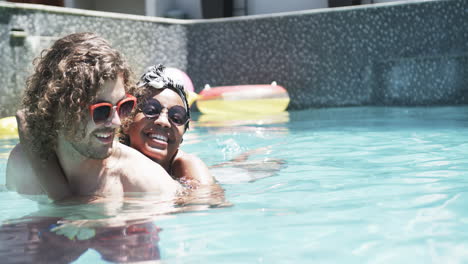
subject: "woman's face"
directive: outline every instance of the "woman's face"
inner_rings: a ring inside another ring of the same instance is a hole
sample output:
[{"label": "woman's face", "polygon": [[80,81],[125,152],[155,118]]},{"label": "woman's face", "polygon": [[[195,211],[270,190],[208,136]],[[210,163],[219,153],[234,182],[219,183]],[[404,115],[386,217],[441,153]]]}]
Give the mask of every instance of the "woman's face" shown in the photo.
[{"label": "woman's face", "polygon": [[182,141],[182,138],[185,131],[184,125],[179,126],[170,121],[168,117],[168,109],[177,105],[184,108],[184,104],[182,98],[175,92],[169,89],[164,89],[157,92],[152,98],[159,101],[163,108],[162,112],[158,117],[152,118],[146,118],[142,112],[137,113],[131,125],[128,130],[128,134],[131,142],[130,146],[138,150],[167,169],[171,159],[176,153]]}]

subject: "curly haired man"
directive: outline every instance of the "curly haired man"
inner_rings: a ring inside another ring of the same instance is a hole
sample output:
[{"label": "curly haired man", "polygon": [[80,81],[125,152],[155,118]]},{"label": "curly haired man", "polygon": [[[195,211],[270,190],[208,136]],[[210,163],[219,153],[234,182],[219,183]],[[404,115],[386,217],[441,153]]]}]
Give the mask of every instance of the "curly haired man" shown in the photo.
[{"label": "curly haired man", "polygon": [[172,197],[180,190],[181,186],[169,176],[164,169],[137,151],[114,140],[114,136],[121,123],[121,119],[131,112],[136,103],[136,99],[126,93],[133,85],[129,68],[119,52],[111,47],[106,40],[92,33],[76,33],[64,37],[58,40],[36,60],[34,72],[27,81],[27,86],[22,103],[23,111],[19,113],[20,135],[20,143],[11,152],[7,166],[7,187],[24,195],[36,195],[47,194],[53,201],[75,196],[95,196],[124,195],[129,192],[148,192],[157,193],[165,197]]}]

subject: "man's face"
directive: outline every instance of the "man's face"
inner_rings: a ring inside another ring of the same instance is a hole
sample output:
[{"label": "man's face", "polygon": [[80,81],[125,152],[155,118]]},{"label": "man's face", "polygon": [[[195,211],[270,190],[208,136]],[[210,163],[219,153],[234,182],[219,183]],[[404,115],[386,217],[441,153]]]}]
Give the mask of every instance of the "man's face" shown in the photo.
[{"label": "man's face", "polygon": [[[121,120],[114,108],[110,117],[104,122],[97,124],[96,125],[92,118],[89,114],[84,124],[82,129],[85,129],[85,137],[78,141],[74,141],[70,142],[73,148],[82,155],[88,158],[95,159],[104,159],[108,157],[112,154],[112,149],[114,138],[116,131],[121,125]],[[101,87],[97,93],[97,97],[96,101],[89,104],[104,102],[107,102],[116,105],[120,100],[124,99],[126,94],[125,92],[123,79],[120,75],[116,80],[109,80],[104,83],[103,87]]]}]

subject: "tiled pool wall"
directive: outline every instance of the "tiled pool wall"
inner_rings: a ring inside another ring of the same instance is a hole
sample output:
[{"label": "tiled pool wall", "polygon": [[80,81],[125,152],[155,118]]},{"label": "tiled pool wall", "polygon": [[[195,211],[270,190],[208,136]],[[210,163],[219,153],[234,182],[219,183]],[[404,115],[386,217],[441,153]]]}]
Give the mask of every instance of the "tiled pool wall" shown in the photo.
[{"label": "tiled pool wall", "polygon": [[[96,32],[104,37],[125,54],[137,75],[148,65],[159,62],[185,70],[191,77],[198,92],[207,83],[213,86],[222,85],[276,82],[288,89],[291,99],[290,109],[364,105],[451,105],[468,103],[468,0],[440,0],[436,1],[414,1],[341,8],[325,9],[257,16],[207,20],[174,20],[50,7],[0,3],[0,55],[4,66],[0,68],[0,77],[4,84],[0,89],[0,116],[12,115],[31,68],[31,61],[44,48],[57,38],[72,32],[89,31]],[[14,37],[13,29],[25,30],[26,38]]]}]

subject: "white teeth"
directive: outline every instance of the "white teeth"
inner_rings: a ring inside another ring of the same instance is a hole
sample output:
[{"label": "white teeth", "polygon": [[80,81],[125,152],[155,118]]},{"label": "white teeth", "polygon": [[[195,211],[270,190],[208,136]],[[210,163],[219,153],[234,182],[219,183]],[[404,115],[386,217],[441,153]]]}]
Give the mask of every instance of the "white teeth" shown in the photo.
[{"label": "white teeth", "polygon": [[149,135],[148,133],[148,137],[152,138],[150,139],[155,139],[160,140],[166,142],[167,142],[168,138],[166,136],[159,134],[150,133]]},{"label": "white teeth", "polygon": [[101,138],[107,138],[112,136],[112,133],[96,133],[96,135],[95,133],[96,137]]}]

